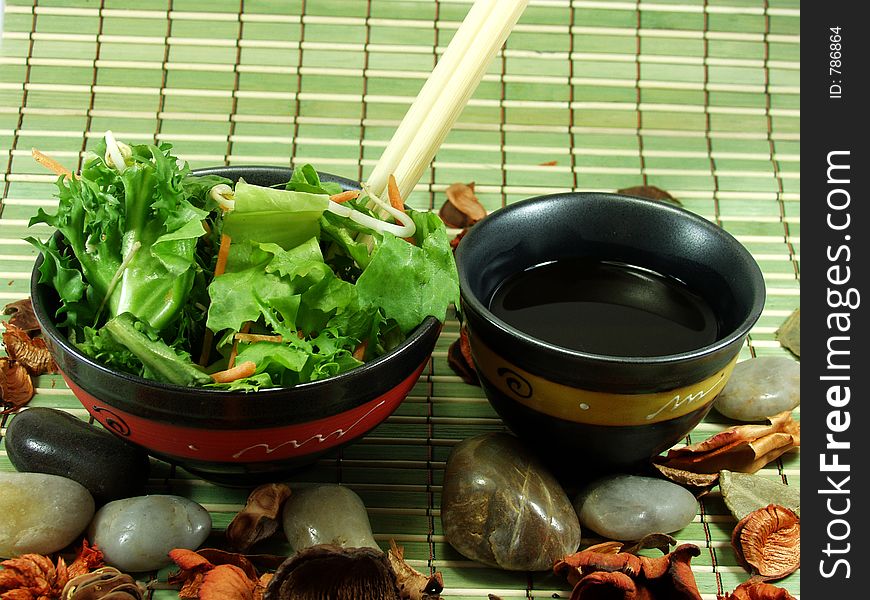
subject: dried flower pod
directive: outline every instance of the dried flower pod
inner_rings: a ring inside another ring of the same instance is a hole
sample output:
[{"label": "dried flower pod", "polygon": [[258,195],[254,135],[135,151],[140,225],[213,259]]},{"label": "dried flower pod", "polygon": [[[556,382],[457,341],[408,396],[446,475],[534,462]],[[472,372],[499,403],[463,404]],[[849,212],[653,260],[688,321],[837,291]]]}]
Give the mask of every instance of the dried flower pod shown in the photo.
[{"label": "dried flower pod", "polygon": [[731,593],[726,593],[724,596],[718,595],[717,600],[796,600],[786,589],[758,580],[752,579],[741,584]]},{"label": "dried flower pod", "polygon": [[782,506],[772,504],[752,512],[739,522],[732,533],[732,545],[741,564],[748,570],[758,574],[767,579],[781,579],[798,569],[800,565],[800,520],[794,512]]},{"label": "dried flower pod", "polygon": [[443,590],[443,581],[440,571],[428,576],[421,573],[409,565],[404,559],[404,549],[391,540],[387,558],[396,576],[396,580],[402,600],[436,600],[440,598],[440,594]]},{"label": "dried flower pod", "polygon": [[570,600],[590,600],[603,597],[630,600],[642,598],[649,600],[702,600],[690,566],[691,558],[700,554],[700,549],[692,544],[682,544],[663,557],[653,558],[620,552],[614,554],[611,546],[600,546],[603,552],[593,547],[566,557],[554,565],[554,573],[567,576],[569,583],[574,586]]},{"label": "dried flower pod", "polygon": [[322,544],[303,549],[286,560],[277,570],[266,588],[263,600],[317,600],[326,597],[336,600],[402,600],[396,581],[396,575],[383,552],[372,548],[345,548],[328,544]]},{"label": "dried flower pod", "polygon": [[12,600],[19,598],[23,600],[30,598],[36,599],[43,598],[55,598],[59,597],[69,578],[67,568],[63,558],[58,558],[57,563],[53,563],[48,557],[37,554],[24,554],[20,556],[0,562],[0,597]]},{"label": "dried flower pod", "polygon": [[474,192],[474,182],[469,184],[455,183],[449,186],[446,191],[447,200],[442,206],[439,212],[440,217],[448,227],[459,228],[466,228],[487,216],[487,211],[480,203]]},{"label": "dried flower pod", "polygon": [[43,338],[32,339],[27,332],[7,322],[2,338],[8,357],[15,360],[26,368],[30,374],[35,375],[57,371],[56,366]]},{"label": "dried flower pod", "polygon": [[248,497],[246,505],[233,519],[227,527],[226,535],[231,547],[242,552],[246,551],[257,542],[267,538],[274,534],[280,525],[278,520],[284,503],[291,493],[290,489],[286,484],[268,483],[255,488]]},{"label": "dried flower pod", "polygon": [[32,398],[35,392],[30,375],[24,366],[14,360],[4,357],[0,357],[0,401],[12,406],[0,412],[1,415],[10,412],[27,404]]},{"label": "dried flower pod", "polygon": [[658,457],[653,462],[658,466],[698,473],[718,474],[722,470],[753,473],[791,449],[800,446],[800,423],[792,420],[791,411],[784,411],[769,418],[769,425],[743,425],[732,427],[714,435],[704,441],[669,451],[666,457]]},{"label": "dried flower pod", "polygon": [[143,600],[146,589],[129,575],[121,572],[113,567],[102,567],[92,572],[87,572],[71,578],[65,586],[59,600]]},{"label": "dried flower pod", "polygon": [[7,323],[12,325],[30,334],[40,331],[41,328],[35,316],[30,297],[7,304],[4,308],[3,314],[11,316]]}]

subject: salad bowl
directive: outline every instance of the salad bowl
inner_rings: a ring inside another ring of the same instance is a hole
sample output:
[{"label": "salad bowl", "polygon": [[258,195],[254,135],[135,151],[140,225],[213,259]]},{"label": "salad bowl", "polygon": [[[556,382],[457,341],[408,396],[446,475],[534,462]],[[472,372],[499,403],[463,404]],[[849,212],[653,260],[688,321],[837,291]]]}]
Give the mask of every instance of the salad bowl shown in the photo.
[{"label": "salad bowl", "polygon": [[[330,452],[360,438],[386,419],[408,395],[430,357],[441,329],[440,321],[429,316],[394,349],[356,368],[334,376],[289,387],[274,387],[251,392],[181,386],[145,379],[107,367],[84,354],[56,325],[54,318],[60,302],[54,287],[40,282],[40,256],[33,271],[30,288],[33,307],[50,350],[67,385],[94,419],[117,435],[144,448],[150,455],[181,467],[199,477],[224,485],[246,485],[278,479]],[[214,175],[264,186],[276,186],[288,181],[293,171],[284,167],[219,167],[194,171],[195,175]],[[345,190],[360,189],[357,182],[321,173],[321,180],[339,184]]]}]

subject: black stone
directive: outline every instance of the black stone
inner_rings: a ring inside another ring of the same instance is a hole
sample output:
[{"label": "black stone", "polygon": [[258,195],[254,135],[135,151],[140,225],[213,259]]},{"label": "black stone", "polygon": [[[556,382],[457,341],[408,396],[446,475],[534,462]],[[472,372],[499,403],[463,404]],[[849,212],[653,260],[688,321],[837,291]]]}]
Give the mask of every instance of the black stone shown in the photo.
[{"label": "black stone", "polygon": [[90,491],[98,505],[114,500],[143,494],[149,471],[149,459],[144,450],[95,425],[91,425],[65,412],[51,408],[33,407],[16,414],[7,427],[5,445],[10,462],[20,472],[34,472],[63,476],[78,482]]}]

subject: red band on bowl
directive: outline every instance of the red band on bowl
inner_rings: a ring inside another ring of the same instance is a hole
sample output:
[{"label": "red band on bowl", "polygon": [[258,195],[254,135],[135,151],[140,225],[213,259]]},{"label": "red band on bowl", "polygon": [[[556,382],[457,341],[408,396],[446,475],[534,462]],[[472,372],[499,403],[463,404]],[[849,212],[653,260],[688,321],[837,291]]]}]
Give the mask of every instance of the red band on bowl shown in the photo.
[{"label": "red band on bowl", "polygon": [[350,410],[323,419],[281,427],[223,431],[185,427],[145,419],[105,404],[85,391],[63,375],[68,386],[94,419],[111,431],[148,450],[172,458],[237,463],[263,462],[294,458],[320,452],[362,436],[379,424],[397,408],[419,378],[427,359],[407,378],[386,393]]}]

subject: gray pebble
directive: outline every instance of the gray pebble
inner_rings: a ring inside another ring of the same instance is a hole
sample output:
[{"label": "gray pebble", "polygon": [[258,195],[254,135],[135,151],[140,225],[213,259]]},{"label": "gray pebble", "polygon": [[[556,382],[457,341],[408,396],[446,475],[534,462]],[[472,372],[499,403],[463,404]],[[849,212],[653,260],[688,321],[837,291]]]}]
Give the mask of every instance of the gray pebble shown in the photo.
[{"label": "gray pebble", "polygon": [[211,531],[212,523],[209,513],[201,505],[184,497],[169,495],[146,495],[110,502],[97,511],[88,529],[89,540],[103,551],[106,562],[124,572],[139,572],[156,570],[171,563],[168,551],[177,548],[196,549],[203,543]]},{"label": "gray pebble", "polygon": [[737,364],[726,386],[715,400],[713,406],[721,414],[732,419],[745,422],[762,421],[769,417],[787,410],[792,410],[800,404],[800,365],[797,361],[784,357],[760,357],[743,361]]},{"label": "gray pebble", "polygon": [[333,484],[322,484],[294,491],[285,503],[282,514],[283,530],[293,550],[298,551],[311,546],[321,544],[331,544],[343,547],[368,547],[380,549],[373,536],[366,508],[357,494],[347,487]]},{"label": "gray pebble", "polygon": [[48,554],[63,549],[82,533],[94,514],[95,504],[91,494],[79,483],[60,476],[37,473],[0,473],[0,558],[9,558],[27,553]]},{"label": "gray pebble", "polygon": [[698,503],[694,496],[683,487],[665,480],[631,475],[614,475],[597,480],[584,489],[574,501],[581,525],[608,539],[623,541],[636,541],[651,533],[670,533],[680,530],[692,521],[698,510]]}]

